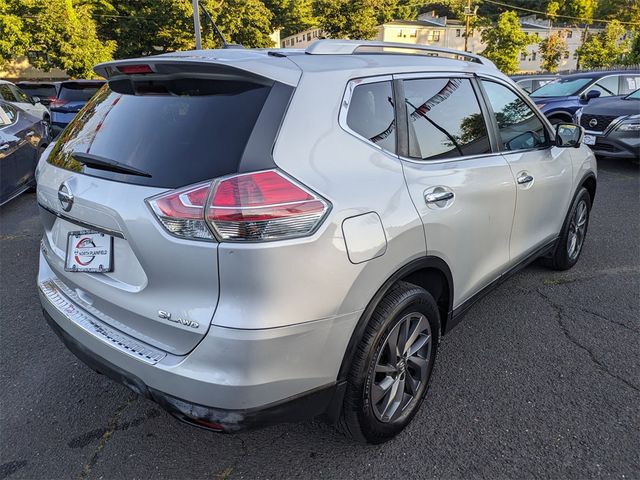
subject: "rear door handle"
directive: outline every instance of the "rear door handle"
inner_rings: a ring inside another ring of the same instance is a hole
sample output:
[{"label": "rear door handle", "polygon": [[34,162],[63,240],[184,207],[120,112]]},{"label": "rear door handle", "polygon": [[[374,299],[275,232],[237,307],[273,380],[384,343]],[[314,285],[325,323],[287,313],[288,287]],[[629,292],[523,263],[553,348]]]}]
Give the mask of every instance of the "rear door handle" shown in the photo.
[{"label": "rear door handle", "polygon": [[454,193],[449,191],[441,191],[437,192],[433,192],[425,194],[425,199],[426,203],[435,203],[450,200],[454,198]]},{"label": "rear door handle", "polygon": [[10,145],[8,144],[4,144],[0,146],[0,151],[2,151],[6,150],[10,148]]},{"label": "rear door handle", "polygon": [[534,177],[530,175],[526,174],[523,174],[517,178],[517,183],[521,185],[529,183],[533,181],[534,179]]}]

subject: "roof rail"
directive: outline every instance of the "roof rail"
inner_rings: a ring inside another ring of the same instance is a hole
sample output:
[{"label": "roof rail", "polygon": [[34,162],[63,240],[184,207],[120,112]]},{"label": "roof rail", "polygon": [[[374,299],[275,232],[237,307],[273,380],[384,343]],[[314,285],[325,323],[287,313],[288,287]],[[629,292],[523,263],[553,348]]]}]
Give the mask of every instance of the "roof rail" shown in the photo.
[{"label": "roof rail", "polygon": [[370,54],[374,53],[387,54],[412,54],[434,56],[439,57],[443,56],[456,59],[470,61],[490,66],[495,66],[492,62],[484,57],[472,53],[426,45],[376,41],[347,40],[327,39],[321,39],[311,44],[304,52],[308,54],[319,55],[331,55]]}]

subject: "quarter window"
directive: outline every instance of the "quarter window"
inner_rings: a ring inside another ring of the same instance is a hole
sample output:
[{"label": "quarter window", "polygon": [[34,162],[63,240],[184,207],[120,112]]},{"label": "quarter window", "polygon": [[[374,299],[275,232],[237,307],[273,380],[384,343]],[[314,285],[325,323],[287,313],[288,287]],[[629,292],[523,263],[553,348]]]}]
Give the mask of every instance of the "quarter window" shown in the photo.
[{"label": "quarter window", "polygon": [[396,147],[395,119],[392,86],[390,81],[368,83],[356,86],[350,99],[346,122],[348,127],[362,137],[388,151],[395,153]]},{"label": "quarter window", "polygon": [[626,95],[640,88],[640,76],[625,75],[620,77],[620,82],[619,95]]},{"label": "quarter window", "polygon": [[409,156],[416,159],[431,160],[489,153],[491,149],[486,124],[477,99],[469,80],[458,78],[431,78],[431,79],[404,80],[405,99],[409,138]]},{"label": "quarter window", "polygon": [[509,89],[497,83],[483,80],[482,82],[489,102],[492,108],[499,131],[501,151],[510,151],[540,148],[549,145],[548,135],[543,123],[526,102]]}]

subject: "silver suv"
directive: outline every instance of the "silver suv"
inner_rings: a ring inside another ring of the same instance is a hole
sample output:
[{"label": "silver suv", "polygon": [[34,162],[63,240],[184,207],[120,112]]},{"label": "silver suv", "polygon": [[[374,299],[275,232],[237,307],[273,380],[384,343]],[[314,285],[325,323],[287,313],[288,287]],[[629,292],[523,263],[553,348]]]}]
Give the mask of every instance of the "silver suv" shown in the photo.
[{"label": "silver suv", "polygon": [[227,431],[323,415],[354,439],[378,444],[399,433],[416,413],[425,397],[440,341],[479,297],[527,263],[540,258],[556,270],[573,267],[582,249],[596,187],[596,162],[590,150],[581,144],[582,128],[567,123],[554,130],[523,92],[484,58],[456,51],[372,42],[321,40],[304,51],[232,49],[175,53],[99,64],[94,70],[109,80],[75,118],[39,162],[37,196],[44,226],[38,283],[46,320],[74,353],[89,365],[158,403],[183,421],[212,430]]}]

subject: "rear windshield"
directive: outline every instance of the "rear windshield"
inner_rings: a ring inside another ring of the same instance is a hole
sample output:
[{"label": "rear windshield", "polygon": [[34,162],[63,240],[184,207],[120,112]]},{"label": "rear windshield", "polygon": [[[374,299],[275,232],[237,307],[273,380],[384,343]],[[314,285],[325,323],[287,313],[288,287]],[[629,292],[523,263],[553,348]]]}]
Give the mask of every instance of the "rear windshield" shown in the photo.
[{"label": "rear windshield", "polygon": [[[48,160],[53,165],[103,178],[142,185],[175,188],[236,172],[245,147],[271,87],[242,81],[209,81],[207,89],[185,90],[179,95],[174,92],[169,94],[135,95],[118,93],[105,86],[91,99],[62,133]],[[148,176],[141,176],[88,167],[72,157],[73,152],[86,153],[145,172]]]},{"label": "rear windshield", "polygon": [[18,85],[22,90],[31,96],[35,96],[43,98],[52,97],[56,97],[56,91],[55,86],[51,85]]},{"label": "rear windshield", "polygon": [[63,100],[72,101],[87,101],[100,89],[101,85],[88,85],[72,84],[70,85],[62,85],[58,98]]}]

